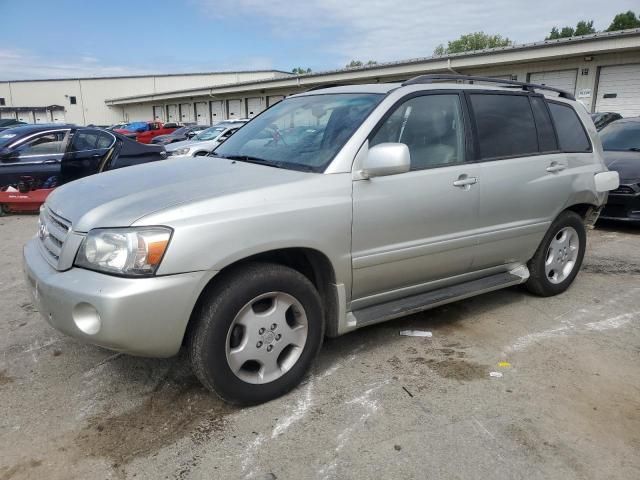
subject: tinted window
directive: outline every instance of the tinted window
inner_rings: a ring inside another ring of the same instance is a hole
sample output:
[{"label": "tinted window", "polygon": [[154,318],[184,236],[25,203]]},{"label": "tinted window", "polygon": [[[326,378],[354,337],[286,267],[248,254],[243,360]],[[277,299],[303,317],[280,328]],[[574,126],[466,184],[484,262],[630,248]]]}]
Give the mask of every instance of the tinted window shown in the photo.
[{"label": "tinted window", "polygon": [[409,148],[411,156],[411,170],[419,170],[439,166],[458,163],[464,161],[464,133],[459,95],[428,95],[413,98],[403,103],[387,118],[371,140],[370,146],[387,142],[406,144]]},{"label": "tinted window", "polygon": [[591,151],[591,146],[585,131],[575,111],[570,106],[549,102],[549,107],[557,133],[560,150],[568,152],[586,152]]},{"label": "tinted window", "polygon": [[112,136],[107,133],[96,130],[78,130],[72,139],[71,151],[77,152],[82,151],[110,148],[114,141]]},{"label": "tinted window", "polygon": [[615,122],[605,127],[600,134],[604,150],[631,151],[640,151],[640,122],[636,121],[629,121],[627,122]]},{"label": "tinted window", "polygon": [[530,97],[531,103],[537,128],[539,148],[541,152],[548,152],[558,150],[556,138],[551,119],[544,99],[540,97]]},{"label": "tinted window", "polygon": [[521,156],[538,152],[538,140],[532,111],[528,97],[523,95],[485,94],[471,94],[470,97],[476,124],[481,159],[517,156]]}]

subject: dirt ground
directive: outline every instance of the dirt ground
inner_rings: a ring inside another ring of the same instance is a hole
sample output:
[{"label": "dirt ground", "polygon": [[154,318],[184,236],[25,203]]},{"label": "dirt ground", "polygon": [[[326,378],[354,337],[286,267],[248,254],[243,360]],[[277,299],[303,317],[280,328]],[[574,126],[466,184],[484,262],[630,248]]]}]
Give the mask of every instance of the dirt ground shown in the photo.
[{"label": "dirt ground", "polygon": [[[563,295],[542,300],[515,287],[369,328],[326,342],[314,369],[303,384],[288,395],[264,405],[243,409],[229,407],[200,387],[183,355],[167,360],[135,358],[80,343],[51,329],[36,313],[21,279],[21,246],[36,230],[35,216],[13,216],[0,219],[0,480],[33,478],[246,479],[635,479],[640,478],[640,229],[608,224],[591,231],[584,267],[571,289]],[[399,331],[409,329],[429,330],[432,338],[399,336]]]}]

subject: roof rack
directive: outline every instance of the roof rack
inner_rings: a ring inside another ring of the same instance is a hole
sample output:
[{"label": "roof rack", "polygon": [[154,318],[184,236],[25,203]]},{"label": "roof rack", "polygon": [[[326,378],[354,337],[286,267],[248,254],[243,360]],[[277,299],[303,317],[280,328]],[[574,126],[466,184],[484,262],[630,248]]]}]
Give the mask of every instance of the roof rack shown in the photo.
[{"label": "roof rack", "polygon": [[476,76],[445,74],[426,74],[409,79],[401,84],[404,86],[419,84],[429,84],[440,81],[467,81],[472,83],[475,81],[480,82],[500,84],[507,86],[517,86],[528,92],[534,92],[537,90],[544,90],[558,93],[560,97],[571,100],[575,100],[575,96],[567,91],[556,88],[543,85],[501,79],[488,77]]}]

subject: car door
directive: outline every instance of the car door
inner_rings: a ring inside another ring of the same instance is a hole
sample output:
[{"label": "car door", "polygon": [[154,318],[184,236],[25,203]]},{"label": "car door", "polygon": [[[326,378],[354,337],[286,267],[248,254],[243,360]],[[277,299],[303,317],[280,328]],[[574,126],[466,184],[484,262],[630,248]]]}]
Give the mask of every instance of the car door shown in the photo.
[{"label": "car door", "polygon": [[24,177],[32,177],[35,186],[46,187],[55,184],[60,174],[60,166],[67,140],[69,129],[57,129],[48,131],[36,133],[19,140],[9,146],[8,151],[0,161],[0,186],[15,185]]},{"label": "car door", "polygon": [[409,148],[411,159],[411,170],[406,173],[353,181],[352,265],[353,273],[352,296],[352,308],[358,308],[435,288],[435,282],[468,272],[473,260],[475,239],[472,234],[477,221],[479,193],[478,187],[479,165],[467,162],[469,146],[462,96],[456,92],[415,95],[399,103],[372,133],[369,139],[369,148],[381,143],[392,142],[405,143]]},{"label": "car door", "polygon": [[69,146],[62,162],[61,177],[61,183],[65,183],[97,173],[101,163],[113,148],[117,138],[109,132],[102,130],[87,128],[76,129],[70,140]]},{"label": "car door", "polygon": [[568,167],[567,156],[560,152],[547,108],[543,97],[524,94],[492,92],[468,93],[468,95],[477,141],[477,154],[481,171],[479,220],[481,224],[477,257],[473,268],[487,268],[501,265],[508,269],[515,265],[527,262],[533,255],[550,224],[566,203],[571,191],[571,177]]}]

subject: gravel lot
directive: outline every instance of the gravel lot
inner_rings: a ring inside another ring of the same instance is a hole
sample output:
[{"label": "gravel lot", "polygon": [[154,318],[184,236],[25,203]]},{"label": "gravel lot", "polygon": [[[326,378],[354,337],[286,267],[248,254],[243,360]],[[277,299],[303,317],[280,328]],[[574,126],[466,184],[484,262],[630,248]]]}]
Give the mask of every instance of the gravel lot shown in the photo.
[{"label": "gravel lot", "polygon": [[[410,479],[640,479],[640,229],[608,224],[591,232],[583,270],[570,290],[559,297],[540,299],[514,288],[467,300],[327,341],[311,375],[304,384],[285,397],[255,408],[239,409],[227,406],[203,390],[190,372],[185,356],[164,360],[136,358],[118,354],[62,336],[39,318],[22,283],[21,246],[36,230],[36,216],[11,216],[0,220],[0,479],[50,478],[249,479]],[[418,329],[434,332],[432,338],[401,337],[399,330]]]}]

